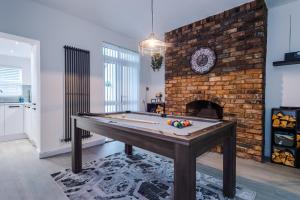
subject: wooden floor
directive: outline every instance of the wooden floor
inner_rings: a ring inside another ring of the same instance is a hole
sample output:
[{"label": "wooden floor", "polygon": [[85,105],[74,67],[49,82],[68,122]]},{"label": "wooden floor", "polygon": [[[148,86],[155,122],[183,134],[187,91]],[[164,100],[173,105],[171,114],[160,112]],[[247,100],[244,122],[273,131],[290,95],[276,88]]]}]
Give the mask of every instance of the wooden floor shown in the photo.
[{"label": "wooden floor", "polygon": [[[40,160],[34,149],[27,140],[19,140],[17,141],[0,143],[0,200],[62,200],[66,198],[60,189],[52,179],[50,174],[70,167],[71,162],[70,158],[70,154],[66,154],[46,159]],[[238,176],[237,183],[257,192],[257,200],[296,200],[300,199],[300,170],[290,168],[271,164],[263,164],[248,160],[237,159],[237,174]],[[198,158],[199,163],[198,170],[217,177],[222,177],[222,155],[212,153],[208,153]],[[106,144],[84,150],[83,157],[84,162],[92,160],[122,151],[124,147],[122,143],[116,142],[112,142]]]}]

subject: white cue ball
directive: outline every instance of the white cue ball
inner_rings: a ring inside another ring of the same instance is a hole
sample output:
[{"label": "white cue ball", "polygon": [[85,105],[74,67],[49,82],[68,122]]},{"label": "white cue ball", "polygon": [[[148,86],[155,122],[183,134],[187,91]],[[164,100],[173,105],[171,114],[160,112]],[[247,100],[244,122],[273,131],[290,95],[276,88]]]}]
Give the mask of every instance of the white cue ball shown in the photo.
[{"label": "white cue ball", "polygon": [[124,114],[122,114],[122,118],[125,118],[127,116]]}]

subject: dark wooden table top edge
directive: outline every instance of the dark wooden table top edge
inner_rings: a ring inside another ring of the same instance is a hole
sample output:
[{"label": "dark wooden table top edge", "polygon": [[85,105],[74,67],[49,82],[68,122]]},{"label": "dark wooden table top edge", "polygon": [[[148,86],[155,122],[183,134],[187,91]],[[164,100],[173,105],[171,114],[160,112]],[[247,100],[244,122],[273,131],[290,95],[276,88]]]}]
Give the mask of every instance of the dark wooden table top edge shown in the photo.
[{"label": "dark wooden table top edge", "polygon": [[236,125],[236,121],[222,120],[203,118],[184,116],[179,116],[167,115],[163,117],[166,117],[193,120],[195,121],[212,122],[212,123],[217,122],[221,122],[211,126],[194,132],[187,136],[172,135],[168,135],[149,130],[143,129],[138,129],[125,127],[111,123],[108,123],[100,121],[95,118],[90,117],[103,117],[107,115],[132,113],[133,114],[140,114],[152,116],[162,117],[160,114],[151,113],[137,112],[131,112],[127,111],[125,112],[100,113],[80,113],[70,116],[74,119],[82,119],[89,120],[95,123],[97,123],[110,128],[118,129],[121,131],[129,132],[134,132],[134,133],[159,139],[163,139],[171,142],[178,143],[186,145],[189,145],[196,141],[201,139],[202,137],[205,138],[205,136],[214,131],[222,129],[226,129]]}]

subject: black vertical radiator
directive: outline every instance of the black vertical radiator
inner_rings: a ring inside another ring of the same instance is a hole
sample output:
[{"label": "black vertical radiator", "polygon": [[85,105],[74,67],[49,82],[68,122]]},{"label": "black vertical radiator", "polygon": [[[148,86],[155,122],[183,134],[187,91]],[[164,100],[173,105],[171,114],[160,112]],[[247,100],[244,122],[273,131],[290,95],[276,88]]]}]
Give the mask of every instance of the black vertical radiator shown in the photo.
[{"label": "black vertical radiator", "polygon": [[[65,52],[65,113],[64,111],[65,119],[65,125],[64,123],[65,128],[64,135],[62,140],[66,142],[71,141],[71,116],[79,112],[90,112],[90,52],[85,50],[80,49],[68,46],[64,46]],[[82,132],[82,137],[85,138],[91,137],[90,132],[81,130]]]}]

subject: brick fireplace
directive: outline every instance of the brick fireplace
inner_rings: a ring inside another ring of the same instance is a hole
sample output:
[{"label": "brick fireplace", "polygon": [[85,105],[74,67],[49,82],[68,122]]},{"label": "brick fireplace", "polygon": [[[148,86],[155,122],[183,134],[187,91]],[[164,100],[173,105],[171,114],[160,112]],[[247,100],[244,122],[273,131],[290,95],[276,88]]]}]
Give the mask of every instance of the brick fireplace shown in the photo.
[{"label": "brick fireplace", "polygon": [[210,101],[200,100],[195,100],[191,102],[190,101],[187,105],[186,103],[186,114],[184,115],[191,116],[202,117],[206,118],[219,119],[223,119],[223,108],[219,105],[215,103]]},{"label": "brick fireplace", "polygon": [[[263,149],[264,92],[265,63],[266,51],[266,29],[267,9],[263,0],[257,0],[224,12],[174,30],[165,34],[165,41],[174,45],[167,49],[165,61],[166,65],[165,77],[166,79],[165,87],[166,97],[166,112],[184,115],[211,115],[212,118],[235,119],[238,121],[237,133],[237,153],[238,157],[253,159],[258,161],[262,160]],[[215,51],[217,56],[217,61],[213,70],[207,74],[201,75],[194,73],[190,66],[190,59],[193,52],[201,47],[209,47]]]}]

